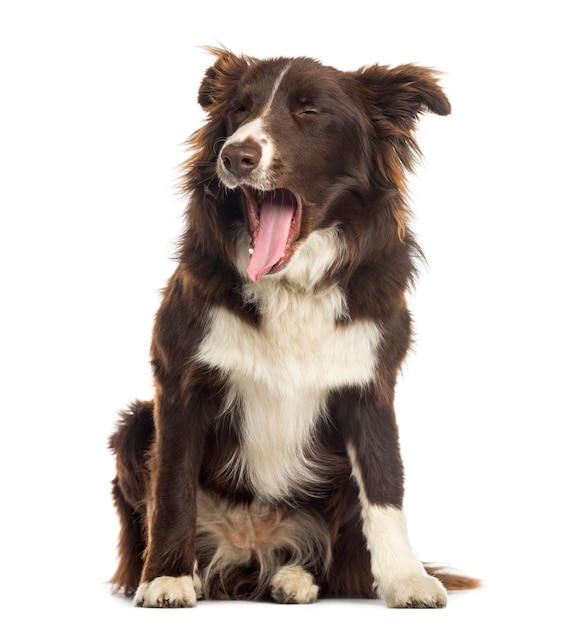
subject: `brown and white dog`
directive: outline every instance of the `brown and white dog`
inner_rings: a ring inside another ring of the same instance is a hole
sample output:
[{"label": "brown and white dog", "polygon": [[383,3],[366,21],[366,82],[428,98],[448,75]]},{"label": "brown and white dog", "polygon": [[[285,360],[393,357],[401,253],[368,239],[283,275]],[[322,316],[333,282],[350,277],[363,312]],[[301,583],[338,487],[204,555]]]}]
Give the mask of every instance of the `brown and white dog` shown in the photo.
[{"label": "brown and white dog", "polygon": [[395,381],[411,341],[411,324],[406,299],[420,252],[409,229],[405,177],[419,152],[413,134],[420,113],[448,114],[451,108],[432,71],[412,64],[391,68],[376,65],[345,73],[306,58],[255,59],[212,48],[217,58],[200,85],[199,102],[209,115],[205,125],[190,138],[194,152],[185,166],[184,186],[189,195],[186,228],[180,244],[179,265],[168,284],[156,318],[151,351],[156,393],[153,401],[135,403],[124,413],[110,444],[118,460],[113,493],[121,521],[118,568],[112,582],[142,607],[194,606],[198,598],[274,598],[277,602],[308,603],[320,594],[331,597],[382,597],[390,607],[445,607],[446,589],[475,587],[475,580],[429,570],[418,561],[409,543],[402,507],[404,478],[393,405]]}]

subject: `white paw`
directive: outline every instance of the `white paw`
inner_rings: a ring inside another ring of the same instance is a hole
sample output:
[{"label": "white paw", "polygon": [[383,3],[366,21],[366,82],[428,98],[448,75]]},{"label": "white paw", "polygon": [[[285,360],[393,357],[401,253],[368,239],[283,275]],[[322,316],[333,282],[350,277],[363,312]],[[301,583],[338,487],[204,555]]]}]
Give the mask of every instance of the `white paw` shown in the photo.
[{"label": "white paw", "polygon": [[161,576],[149,582],[141,583],[137,590],[134,600],[134,606],[158,608],[165,607],[169,608],[188,607],[194,607],[197,602],[197,598],[201,596],[202,590],[200,580],[197,575],[193,576],[188,575],[179,577]]},{"label": "white paw", "polygon": [[416,575],[393,583],[386,588],[383,593],[388,606],[394,608],[442,608],[446,606],[447,602],[447,593],[441,582],[432,576],[424,575]]},{"label": "white paw", "polygon": [[294,604],[305,604],[315,602],[318,596],[319,588],[315,583],[312,575],[299,566],[287,566],[280,569],[273,577],[270,583],[270,587],[272,598],[279,603]]}]

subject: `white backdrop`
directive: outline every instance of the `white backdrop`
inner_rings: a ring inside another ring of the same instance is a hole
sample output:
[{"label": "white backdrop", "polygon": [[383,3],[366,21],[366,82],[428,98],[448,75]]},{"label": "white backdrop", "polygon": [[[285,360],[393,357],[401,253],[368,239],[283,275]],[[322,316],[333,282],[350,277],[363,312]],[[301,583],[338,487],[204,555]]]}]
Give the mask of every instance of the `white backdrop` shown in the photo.
[{"label": "white backdrop", "polygon": [[416,232],[429,260],[411,303],[419,337],[399,387],[398,409],[407,474],[406,503],[413,545],[422,559],[446,562],[486,580],[483,591],[453,596],[447,610],[423,613],[424,622],[478,624],[485,618],[539,616],[562,623],[570,590],[569,438],[570,318],[570,149],[569,92],[571,49],[564,2],[489,0],[471,4],[451,1],[318,3],[128,1],[68,2],[4,2],[0,10],[0,203],[2,407],[2,516],[1,589],[5,607],[14,607],[19,624],[36,614],[144,622],[208,623],[227,617],[240,623],[292,617],[302,622],[380,619],[413,623],[415,612],[389,612],[378,602],[325,601],[309,607],[204,602],[195,610],[165,613],[132,609],[128,602],[111,596],[105,582],[114,569],[117,523],[108,492],[114,466],[105,446],[118,410],[135,397],[151,397],[148,345],[160,290],[170,273],[185,200],[176,194],[177,168],[184,158],[183,141],[204,119],[196,101],[197,86],[211,59],[198,47],[221,43],[235,51],[257,56],[308,55],[348,71],[365,64],[416,62],[441,69],[453,109],[451,118],[423,118],[419,138],[427,159],[411,182]]}]

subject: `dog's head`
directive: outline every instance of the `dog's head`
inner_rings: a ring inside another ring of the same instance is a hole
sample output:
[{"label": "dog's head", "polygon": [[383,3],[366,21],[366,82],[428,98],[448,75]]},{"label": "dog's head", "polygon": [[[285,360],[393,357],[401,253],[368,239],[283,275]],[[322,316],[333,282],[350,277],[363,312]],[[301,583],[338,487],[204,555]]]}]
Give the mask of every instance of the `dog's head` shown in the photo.
[{"label": "dog's head", "polygon": [[410,65],[393,68],[372,66],[353,72],[342,72],[308,58],[280,58],[261,61],[250,57],[237,56],[225,50],[214,50],[217,60],[206,73],[199,91],[199,102],[209,115],[207,123],[193,138],[196,153],[191,162],[190,186],[209,180],[243,195],[246,219],[251,239],[251,257],[247,272],[255,282],[265,274],[278,272],[288,265],[294,253],[311,233],[338,225],[350,238],[365,225],[351,224],[373,209],[378,213],[390,212],[396,234],[402,236],[405,229],[405,172],[411,168],[418,150],[413,135],[417,118],[424,110],[444,115],[450,112],[449,103],[431,70]]}]

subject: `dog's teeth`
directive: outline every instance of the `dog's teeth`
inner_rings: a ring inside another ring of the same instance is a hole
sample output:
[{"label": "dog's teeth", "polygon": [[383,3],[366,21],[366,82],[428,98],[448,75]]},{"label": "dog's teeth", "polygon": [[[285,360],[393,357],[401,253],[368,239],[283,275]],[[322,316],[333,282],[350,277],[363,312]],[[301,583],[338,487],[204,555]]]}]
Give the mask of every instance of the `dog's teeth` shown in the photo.
[{"label": "dog's teeth", "polygon": [[252,255],[254,253],[254,249],[251,247],[249,247],[249,251],[248,249],[250,255]]}]

